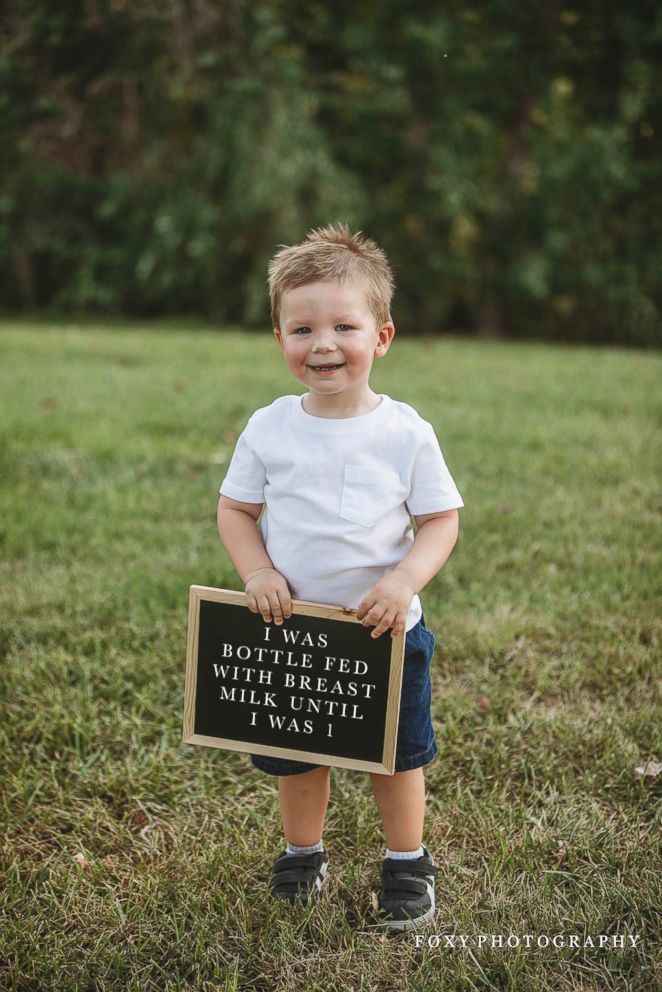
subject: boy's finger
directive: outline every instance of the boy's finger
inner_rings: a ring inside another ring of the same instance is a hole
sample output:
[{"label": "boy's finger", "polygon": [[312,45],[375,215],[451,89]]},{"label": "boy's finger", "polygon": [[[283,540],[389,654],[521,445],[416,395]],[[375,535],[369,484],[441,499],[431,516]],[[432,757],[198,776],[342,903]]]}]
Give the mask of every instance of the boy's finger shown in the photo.
[{"label": "boy's finger", "polygon": [[278,596],[278,592],[271,593],[270,603],[271,611],[274,620],[277,625],[281,625],[283,619],[281,605]]},{"label": "boy's finger", "polygon": [[271,613],[270,609],[269,602],[266,596],[262,596],[259,601],[259,610],[262,614],[263,618],[267,622],[271,620]]},{"label": "boy's finger", "polygon": [[292,614],[292,605],[290,596],[282,590],[279,594],[279,598],[283,617],[286,619],[290,618]]},{"label": "boy's finger", "polygon": [[371,633],[371,638],[377,638],[381,636],[388,628],[388,624],[384,625],[379,623]]},{"label": "boy's finger", "polygon": [[391,627],[395,620],[395,615],[391,612],[385,612],[377,625],[371,635],[373,637],[378,637]]},{"label": "boy's finger", "polygon": [[364,617],[368,612],[375,604],[375,600],[365,599],[359,606],[356,611],[356,616],[358,620],[363,620]]},{"label": "boy's finger", "polygon": [[384,615],[384,610],[376,603],[365,615],[362,622],[364,626],[374,626],[379,622]]},{"label": "boy's finger", "polygon": [[395,637],[399,635],[404,629],[404,625],[406,620],[406,616],[400,615],[396,615],[396,616],[391,625],[392,629],[391,637]]},{"label": "boy's finger", "polygon": [[389,626],[388,624],[380,623],[375,628],[371,633],[371,638],[376,638],[380,636],[387,630]]}]

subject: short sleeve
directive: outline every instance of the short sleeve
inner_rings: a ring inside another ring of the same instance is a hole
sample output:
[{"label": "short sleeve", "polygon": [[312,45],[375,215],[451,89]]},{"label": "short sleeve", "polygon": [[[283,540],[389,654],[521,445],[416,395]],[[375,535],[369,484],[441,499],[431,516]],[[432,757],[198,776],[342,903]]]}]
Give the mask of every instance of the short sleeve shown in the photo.
[{"label": "short sleeve", "polygon": [[445,462],[441,449],[432,425],[424,421],[411,472],[410,483],[410,492],[406,502],[408,512],[414,516],[443,511],[464,506],[462,498]]},{"label": "short sleeve", "polygon": [[250,420],[243,433],[239,436],[225,477],[219,489],[220,494],[239,501],[250,503],[263,503],[266,478],[265,466],[252,447],[250,440]]}]

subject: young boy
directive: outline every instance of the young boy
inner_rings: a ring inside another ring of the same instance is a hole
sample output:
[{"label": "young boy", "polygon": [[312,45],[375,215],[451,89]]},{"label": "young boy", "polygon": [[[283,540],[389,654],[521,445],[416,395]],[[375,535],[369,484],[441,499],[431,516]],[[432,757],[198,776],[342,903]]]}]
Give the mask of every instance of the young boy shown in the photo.
[{"label": "young boy", "polygon": [[[268,267],[273,330],[292,376],[308,390],[302,395],[285,395],[253,413],[239,439],[220,491],[217,528],[226,550],[244,584],[249,609],[278,624],[291,615],[292,597],[351,608],[374,637],[406,631],[405,659],[394,775],[371,774],[373,791],[388,843],[382,869],[380,924],[395,930],[407,930],[433,919],[435,862],[422,842],[425,801],[424,768],[438,752],[430,714],[430,663],[435,641],[425,624],[418,592],[440,571],[456,543],[462,498],[447,468],[432,426],[408,405],[372,391],[369,380],[374,358],[386,355],[396,332],[389,312],[394,285],[387,257],[374,242],[340,224],[310,231],[303,243],[280,249]],[[250,756],[255,767],[278,777],[282,824],[287,847],[271,868],[271,893],[276,898],[307,901],[321,890],[329,863],[322,837],[330,784],[330,767],[260,756]]]}]

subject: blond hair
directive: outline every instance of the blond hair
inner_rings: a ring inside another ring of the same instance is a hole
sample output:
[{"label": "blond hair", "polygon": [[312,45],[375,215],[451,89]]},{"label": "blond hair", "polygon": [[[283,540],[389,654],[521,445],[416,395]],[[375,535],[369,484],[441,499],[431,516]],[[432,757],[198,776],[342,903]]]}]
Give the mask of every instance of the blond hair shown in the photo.
[{"label": "blond hair", "polygon": [[394,290],[394,279],[388,260],[383,250],[373,241],[363,236],[361,232],[352,233],[347,224],[341,222],[309,231],[302,243],[290,246],[282,245],[268,266],[268,280],[273,327],[279,327],[282,293],[303,285],[320,281],[360,282],[364,286],[369,307],[379,326],[390,320],[390,304]]}]

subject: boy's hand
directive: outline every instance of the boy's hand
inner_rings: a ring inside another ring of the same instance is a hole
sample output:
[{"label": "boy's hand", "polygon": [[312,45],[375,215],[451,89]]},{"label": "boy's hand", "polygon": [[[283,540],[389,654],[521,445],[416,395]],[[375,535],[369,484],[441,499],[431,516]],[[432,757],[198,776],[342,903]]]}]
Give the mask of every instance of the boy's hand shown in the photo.
[{"label": "boy's hand", "polygon": [[281,625],[284,617],[289,618],[292,614],[291,594],[286,580],[283,575],[273,568],[260,569],[248,576],[245,585],[245,590],[248,608],[254,613],[261,613],[264,620],[269,623],[273,619],[277,625]]},{"label": "boy's hand", "polygon": [[394,572],[389,574],[376,583],[358,607],[356,614],[357,619],[361,620],[364,626],[376,626],[371,636],[377,638],[391,626],[392,629],[391,637],[395,637],[404,630],[407,614],[415,593],[414,589],[405,577]]}]

